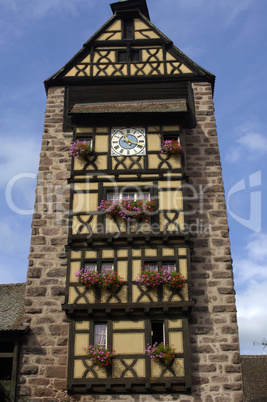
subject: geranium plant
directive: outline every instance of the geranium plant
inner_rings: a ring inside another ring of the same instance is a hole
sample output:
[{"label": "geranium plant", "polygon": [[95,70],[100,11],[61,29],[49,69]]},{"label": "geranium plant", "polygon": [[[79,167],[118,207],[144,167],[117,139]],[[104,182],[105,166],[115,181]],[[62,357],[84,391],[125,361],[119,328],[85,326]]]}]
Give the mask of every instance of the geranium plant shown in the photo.
[{"label": "geranium plant", "polygon": [[75,141],[69,149],[69,150],[72,154],[73,157],[83,157],[91,154],[93,150],[93,149],[90,142],[84,141]]},{"label": "geranium plant", "polygon": [[146,350],[145,350],[148,354],[150,358],[155,360],[164,364],[168,364],[172,361],[175,356],[175,349],[167,344],[166,345],[162,342],[163,343],[157,343],[157,342],[152,346],[148,346]]},{"label": "geranium plant", "polygon": [[92,363],[101,367],[108,367],[112,365],[112,360],[114,356],[115,352],[116,351],[109,348],[110,347],[106,348],[105,346],[97,345],[89,345],[89,347],[85,347],[83,348],[85,352],[88,356]]},{"label": "geranium plant", "polygon": [[165,272],[165,284],[172,290],[179,290],[183,288],[185,283],[185,279],[184,278],[181,274],[180,272],[173,271],[169,272],[167,271],[168,273]]},{"label": "geranium plant", "polygon": [[103,272],[94,272],[86,271],[82,269],[74,273],[79,282],[89,288],[91,287],[95,287],[101,289],[105,289],[118,288],[122,286],[123,280],[124,279],[119,276],[118,276],[117,272],[112,270],[108,270]]},{"label": "geranium plant", "polygon": [[141,270],[141,274],[136,280],[136,282],[140,284],[145,286],[146,288],[150,290],[152,289],[156,289],[161,285],[165,283],[165,279],[164,270],[160,270],[158,271],[146,269],[145,270]]},{"label": "geranium plant", "polygon": [[169,272],[168,270],[160,268],[158,271],[149,269],[141,270],[141,274],[139,276],[136,280],[136,282],[145,286],[149,290],[157,289],[161,285],[165,285],[172,290],[178,290],[182,289],[185,283],[185,279],[179,272],[173,271]]},{"label": "geranium plant", "polygon": [[150,216],[156,209],[156,201],[152,201],[144,199],[140,199],[138,200],[116,200],[112,201],[106,200],[102,200],[98,208],[97,207],[98,211],[101,211],[112,217],[119,217],[124,220],[133,219],[144,219],[147,221],[149,220]]},{"label": "geranium plant", "polygon": [[171,140],[170,139],[163,141],[163,143],[161,145],[161,151],[162,155],[164,153],[170,155],[178,155],[182,152],[183,148],[180,143],[180,141],[173,139]]}]

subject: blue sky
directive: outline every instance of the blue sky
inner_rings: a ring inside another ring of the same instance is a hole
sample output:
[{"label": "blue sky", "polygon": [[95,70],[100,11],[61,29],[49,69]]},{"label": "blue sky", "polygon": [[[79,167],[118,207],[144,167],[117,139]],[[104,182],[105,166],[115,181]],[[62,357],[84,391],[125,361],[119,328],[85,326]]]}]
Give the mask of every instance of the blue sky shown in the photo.
[{"label": "blue sky", "polygon": [[[151,21],[173,41],[175,45],[197,63],[216,75],[215,93],[214,98],[223,176],[228,206],[228,213],[237,298],[238,318],[242,354],[262,354],[262,346],[253,346],[253,342],[267,338],[267,312],[265,299],[267,292],[267,231],[265,203],[266,195],[266,158],[267,152],[266,119],[266,98],[267,30],[266,25],[267,3],[263,0],[147,0]],[[0,157],[1,174],[0,179],[0,215],[0,284],[26,281],[31,228],[31,210],[33,206],[36,181],[35,177],[38,167],[46,99],[43,81],[61,68],[112,15],[108,0],[0,0],[0,80],[1,84],[0,99],[0,134],[1,138]]]}]

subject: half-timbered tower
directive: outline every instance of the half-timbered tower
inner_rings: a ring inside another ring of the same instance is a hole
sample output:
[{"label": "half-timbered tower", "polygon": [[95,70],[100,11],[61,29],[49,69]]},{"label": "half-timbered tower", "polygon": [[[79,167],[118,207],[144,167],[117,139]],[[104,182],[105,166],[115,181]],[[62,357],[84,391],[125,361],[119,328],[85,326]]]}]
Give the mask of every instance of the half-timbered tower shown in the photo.
[{"label": "half-timbered tower", "polygon": [[[146,0],[124,0],[111,5],[113,15],[63,68],[45,82],[48,97],[35,210],[26,295],[26,315],[30,328],[25,342],[21,361],[20,394],[34,400],[89,400],[89,395],[111,395],[114,400],[125,394],[131,401],[136,395],[166,395],[167,400],[177,399],[179,394],[187,394],[182,401],[242,401],[238,337],[228,231],[212,97],[215,77],[187,57],[161,32],[150,21]],[[155,359],[154,344],[162,349]],[[108,353],[114,353],[109,362]],[[72,156],[69,150],[72,143]]]}]

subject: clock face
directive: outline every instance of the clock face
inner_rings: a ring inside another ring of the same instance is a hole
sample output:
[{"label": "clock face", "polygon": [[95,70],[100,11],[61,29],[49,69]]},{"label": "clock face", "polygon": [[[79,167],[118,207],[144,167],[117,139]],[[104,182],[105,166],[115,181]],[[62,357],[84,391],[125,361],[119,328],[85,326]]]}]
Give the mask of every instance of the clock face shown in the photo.
[{"label": "clock face", "polygon": [[111,156],[117,156],[119,155],[123,156],[142,155],[146,155],[146,145],[145,128],[124,128],[120,129],[111,129]]}]

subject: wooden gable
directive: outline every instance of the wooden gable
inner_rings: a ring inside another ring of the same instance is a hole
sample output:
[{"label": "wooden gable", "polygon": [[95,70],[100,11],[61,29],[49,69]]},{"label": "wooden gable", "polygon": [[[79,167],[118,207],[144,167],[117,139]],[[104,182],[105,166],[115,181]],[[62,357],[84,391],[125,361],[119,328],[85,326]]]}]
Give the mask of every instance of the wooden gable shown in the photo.
[{"label": "wooden gable", "polygon": [[124,79],[136,79],[162,77],[164,78],[169,77],[189,80],[204,79],[214,83],[214,76],[203,69],[186,56],[140,12],[136,10],[116,12],[114,16],[92,37],[85,44],[83,48],[57,73],[44,82],[48,86],[62,84],[77,84],[103,79],[113,80]]}]

